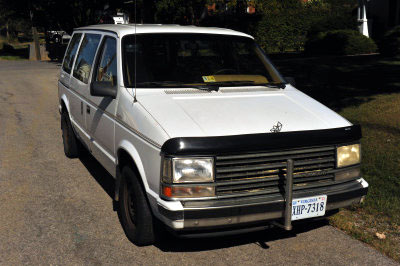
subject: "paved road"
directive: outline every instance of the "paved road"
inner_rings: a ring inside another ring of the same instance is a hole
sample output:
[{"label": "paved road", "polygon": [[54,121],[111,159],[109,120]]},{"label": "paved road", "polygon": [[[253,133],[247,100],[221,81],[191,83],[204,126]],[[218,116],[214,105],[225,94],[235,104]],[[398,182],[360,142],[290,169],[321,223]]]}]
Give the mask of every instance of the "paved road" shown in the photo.
[{"label": "paved road", "polygon": [[89,155],[82,159],[71,160],[64,157],[60,133],[57,94],[57,77],[59,65],[53,63],[0,61],[0,265],[37,264],[195,264],[264,264],[279,265],[283,264],[332,265],[397,265],[396,263],[364,244],[353,239],[323,222],[308,227],[302,226],[289,233],[274,229],[259,233],[227,238],[192,240],[178,240],[173,238],[157,246],[137,247],[127,240],[120,225],[116,214],[112,209],[113,178]]}]

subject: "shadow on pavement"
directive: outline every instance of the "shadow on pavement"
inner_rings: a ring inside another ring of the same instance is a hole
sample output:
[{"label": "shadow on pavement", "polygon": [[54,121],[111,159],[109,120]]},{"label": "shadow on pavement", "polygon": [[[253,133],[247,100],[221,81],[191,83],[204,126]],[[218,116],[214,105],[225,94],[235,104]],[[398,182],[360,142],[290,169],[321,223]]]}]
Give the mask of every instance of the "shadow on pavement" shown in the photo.
[{"label": "shadow on pavement", "polygon": [[79,159],[89,172],[92,176],[109,196],[112,200],[114,197],[115,185],[115,181],[114,179],[107,171],[89,152],[85,150]]},{"label": "shadow on pavement", "polygon": [[56,60],[52,60],[48,61],[45,61],[48,63],[54,65],[59,68],[62,66],[62,61]]},{"label": "shadow on pavement", "polygon": [[292,238],[296,237],[298,234],[310,231],[328,225],[327,219],[323,219],[319,220],[316,220],[311,223],[296,223],[294,226],[292,231],[286,231],[278,227],[274,227],[262,231],[243,234],[223,237],[186,239],[178,238],[168,235],[169,237],[154,245],[164,252],[194,252],[212,250],[244,245],[250,244],[254,244],[263,249],[269,249],[268,243],[276,240]]}]

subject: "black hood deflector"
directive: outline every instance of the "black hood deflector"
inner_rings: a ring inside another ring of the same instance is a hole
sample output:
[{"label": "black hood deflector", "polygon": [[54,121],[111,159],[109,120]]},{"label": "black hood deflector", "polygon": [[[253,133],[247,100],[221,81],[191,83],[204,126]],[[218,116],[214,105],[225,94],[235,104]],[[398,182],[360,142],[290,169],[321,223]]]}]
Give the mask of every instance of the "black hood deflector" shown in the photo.
[{"label": "black hood deflector", "polygon": [[362,135],[360,124],[346,127],[318,130],[271,133],[252,134],[208,137],[181,137],[169,139],[162,145],[161,152],[168,155],[218,155],[239,153],[268,151],[308,147],[340,144],[354,142],[360,140]]}]

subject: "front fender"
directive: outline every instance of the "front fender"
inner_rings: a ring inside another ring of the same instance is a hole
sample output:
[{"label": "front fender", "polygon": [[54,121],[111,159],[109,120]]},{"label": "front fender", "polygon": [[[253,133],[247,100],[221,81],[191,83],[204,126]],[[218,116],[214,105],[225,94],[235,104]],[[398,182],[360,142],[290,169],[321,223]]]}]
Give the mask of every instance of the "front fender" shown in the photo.
[{"label": "front fender", "polygon": [[66,95],[64,94],[62,94],[60,98],[60,104],[64,103],[65,106],[67,110],[68,114],[70,114],[70,108],[69,101]]},{"label": "front fender", "polygon": [[[150,193],[151,189],[149,187],[147,180],[146,175],[142,161],[140,156],[137,150],[131,143],[126,140],[122,140],[117,146],[117,154],[118,154],[120,150],[124,150],[132,159],[139,173],[140,177],[141,180],[144,187],[145,191]],[[121,176],[120,171],[118,168],[116,178],[115,193],[114,198],[117,202],[118,201],[119,189],[120,180]],[[120,163],[118,157],[117,159],[117,165],[121,164]]]}]

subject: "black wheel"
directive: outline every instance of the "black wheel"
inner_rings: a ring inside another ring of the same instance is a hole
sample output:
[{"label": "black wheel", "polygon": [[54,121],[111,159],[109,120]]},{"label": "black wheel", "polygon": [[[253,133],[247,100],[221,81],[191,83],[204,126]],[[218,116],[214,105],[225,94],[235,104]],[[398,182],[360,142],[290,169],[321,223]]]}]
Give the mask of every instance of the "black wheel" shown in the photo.
[{"label": "black wheel", "polygon": [[130,241],[139,246],[142,246],[154,244],[155,240],[155,233],[154,218],[152,214],[143,189],[139,180],[132,168],[128,166],[122,168],[120,188],[119,192],[118,215],[122,226],[126,235]]},{"label": "black wheel", "polygon": [[77,158],[79,155],[80,145],[79,141],[75,135],[67,112],[63,111],[61,117],[61,125],[62,135],[64,150],[65,155],[69,158]]}]

